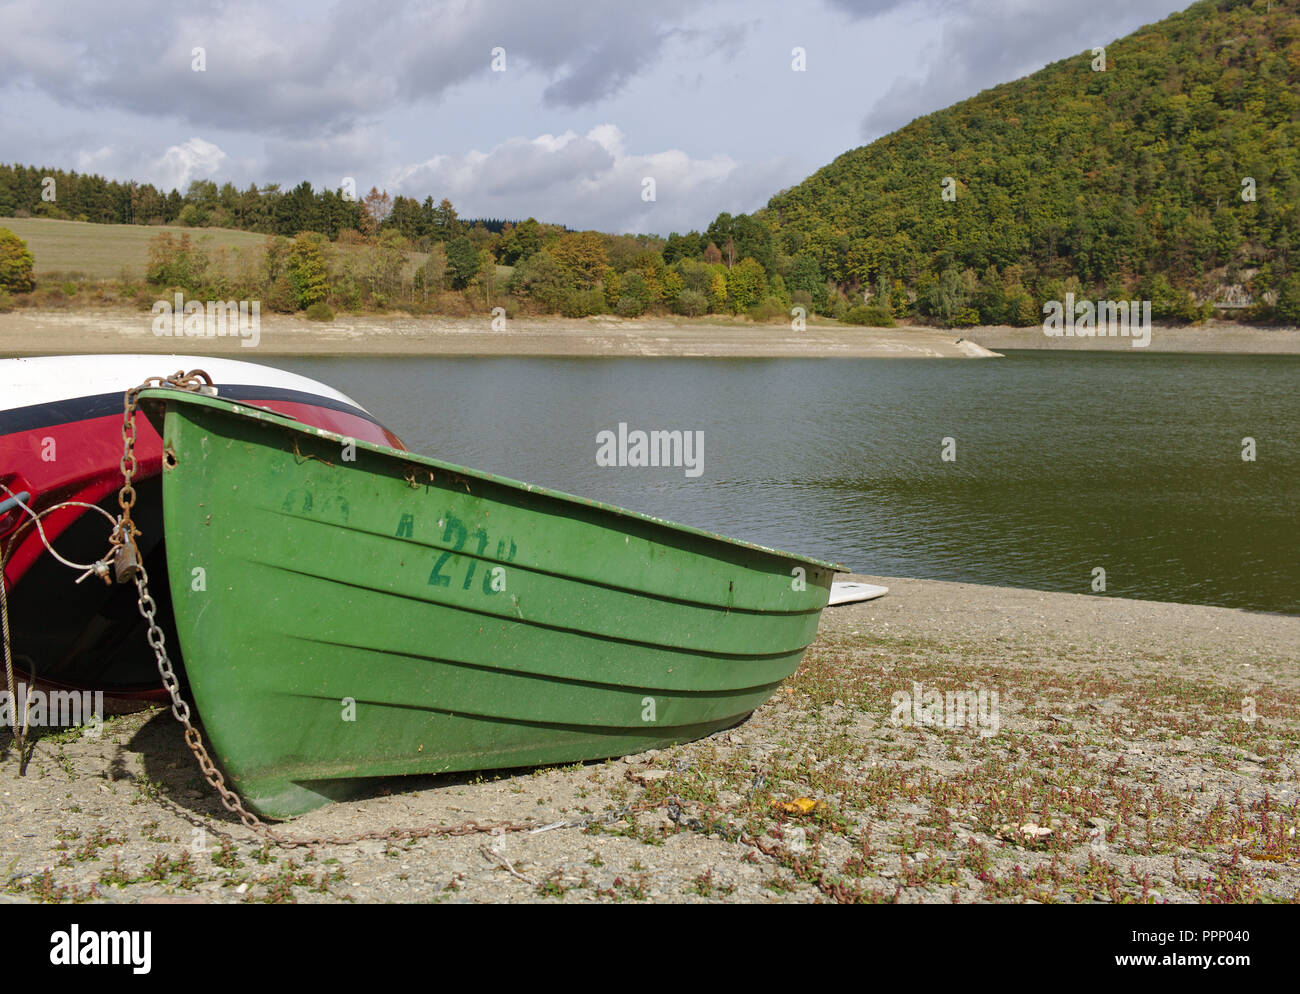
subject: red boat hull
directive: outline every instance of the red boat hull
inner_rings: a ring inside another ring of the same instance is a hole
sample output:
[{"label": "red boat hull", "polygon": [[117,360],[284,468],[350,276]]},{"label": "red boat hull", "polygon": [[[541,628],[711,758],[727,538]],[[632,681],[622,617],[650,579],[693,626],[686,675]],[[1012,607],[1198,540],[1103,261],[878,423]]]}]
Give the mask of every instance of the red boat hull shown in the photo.
[{"label": "red boat hull", "polygon": [[[37,680],[51,685],[102,691],[116,696],[160,699],[166,695],[149,665],[148,647],[141,634],[133,584],[109,587],[93,576],[75,585],[76,574],[49,556],[27,514],[13,508],[0,516],[0,538],[9,554],[4,571],[17,664]],[[36,513],[67,500],[101,505],[116,515],[122,451],[122,395],[114,393],[6,410],[0,405],[0,482],[12,492],[31,494],[28,506]],[[218,384],[219,393],[352,438],[402,448],[400,441],[361,408],[331,396],[265,386]],[[167,589],[157,488],[162,456],[161,439],[145,417],[135,414],[138,507],[135,517],[143,532],[141,551],[150,569],[155,597]],[[42,518],[46,538],[63,556],[82,563],[100,559],[108,547],[109,524],[100,514],[78,508],[64,508]]]}]

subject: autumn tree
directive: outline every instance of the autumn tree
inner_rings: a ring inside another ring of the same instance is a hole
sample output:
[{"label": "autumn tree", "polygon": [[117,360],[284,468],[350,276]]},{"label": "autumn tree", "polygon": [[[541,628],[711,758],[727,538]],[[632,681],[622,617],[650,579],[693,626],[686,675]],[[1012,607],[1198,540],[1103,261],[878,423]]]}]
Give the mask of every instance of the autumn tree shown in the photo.
[{"label": "autumn tree", "polygon": [[767,287],[766,277],[761,265],[753,257],[746,257],[732,267],[726,278],[726,283],[733,307],[738,311],[745,311],[761,302],[766,295]]},{"label": "autumn tree", "polygon": [[430,293],[437,293],[444,290],[448,267],[447,251],[444,245],[440,243],[434,243],[430,248],[426,261],[417,273],[418,285],[423,292],[426,302]]},{"label": "autumn tree", "polygon": [[728,281],[724,270],[720,267],[712,273],[708,295],[710,310],[717,312],[723,310],[726,304],[728,292]]},{"label": "autumn tree", "polygon": [[15,292],[29,292],[35,288],[34,271],[34,258],[31,252],[27,249],[26,242],[7,228],[0,228],[0,287]]},{"label": "autumn tree", "polygon": [[376,236],[381,226],[391,213],[393,208],[393,201],[386,191],[382,192],[373,186],[363,199],[360,220],[360,229],[363,234],[372,238]]},{"label": "autumn tree", "polygon": [[611,269],[605,273],[603,279],[604,295],[607,306],[612,309],[616,306],[622,291],[622,280],[619,274]]},{"label": "autumn tree", "polygon": [[[162,230],[150,240],[145,278],[151,283],[163,287],[177,287],[188,293],[196,292],[202,283],[208,264],[208,257],[201,247],[194,243],[188,234],[177,236]],[[0,267],[0,282],[3,282],[3,273]],[[4,250],[0,247],[0,261]]]},{"label": "autumn tree", "polygon": [[516,267],[510,281],[510,290],[527,296],[547,311],[558,310],[568,287],[565,270],[548,250],[542,249]]},{"label": "autumn tree", "polygon": [[608,265],[604,236],[594,231],[568,233],[562,236],[550,250],[569,276],[574,286],[580,289],[588,289],[598,282]]},{"label": "autumn tree", "polygon": [[676,305],[684,287],[684,281],[678,272],[672,269],[665,271],[660,281],[661,291],[661,299],[672,307]]},{"label": "autumn tree", "polygon": [[433,211],[432,216],[431,233],[435,240],[445,242],[451,241],[464,234],[464,225],[459,219],[457,212],[449,200],[444,198]]},{"label": "autumn tree", "polygon": [[287,257],[287,269],[295,300],[299,309],[305,309],[314,303],[325,300],[329,292],[328,269],[322,245],[323,237],[318,234],[303,232],[296,237]]},{"label": "autumn tree", "polygon": [[407,260],[406,253],[409,247],[407,240],[396,229],[382,231],[374,248],[371,272],[372,288],[389,300],[402,296],[402,276]]}]

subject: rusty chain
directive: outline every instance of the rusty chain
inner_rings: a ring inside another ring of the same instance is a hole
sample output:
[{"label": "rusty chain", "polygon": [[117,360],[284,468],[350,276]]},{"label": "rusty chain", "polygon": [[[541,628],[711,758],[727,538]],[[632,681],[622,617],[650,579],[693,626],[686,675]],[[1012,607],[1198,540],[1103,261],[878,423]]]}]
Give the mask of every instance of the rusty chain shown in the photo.
[{"label": "rusty chain", "polygon": [[230,788],[206,748],[202,736],[192,722],[190,709],[180,692],[179,682],[166,650],[164,633],[156,620],[156,604],[149,592],[149,578],[135,542],[140,533],[130,517],[136,498],[132,483],[137,467],[134,452],[135,435],[134,422],[139,392],[155,385],[195,391],[213,385],[210,377],[199,369],[186,374],[179,372],[169,377],[151,377],[124,395],[123,454],[120,465],[124,483],[118,494],[122,513],[112,540],[118,583],[132,578],[137,588],[140,613],[147,623],[147,639],[154,652],[162,681],[171,699],[172,714],[183,727],[185,741],[198,763],[203,776],[219,795],[222,805],[238,817],[243,825],[269,842],[284,848],[348,845],[364,841],[392,841],[486,833],[495,834],[577,827],[619,820],[627,815],[664,806],[660,803],[629,806],[602,818],[583,818],[541,826],[534,821],[481,824],[474,820],[451,826],[432,824],[415,828],[395,828],[365,831],[346,836],[321,836],[299,837],[282,835],[244,806],[238,794]]},{"label": "rusty chain", "polygon": [[216,392],[211,377],[204,370],[194,370],[189,373],[181,371],[166,377],[149,377],[141,384],[128,390],[124,397],[124,416],[121,431],[123,451],[119,466],[123,481],[118,497],[121,513],[110,540],[110,555],[114,564],[117,582],[121,583],[134,576],[136,568],[141,566],[136,538],[141,534],[132,521],[132,513],[137,497],[133,482],[138,466],[135,455],[135,417],[139,393],[146,389],[157,386],[165,386],[198,392],[205,389],[210,392]]}]

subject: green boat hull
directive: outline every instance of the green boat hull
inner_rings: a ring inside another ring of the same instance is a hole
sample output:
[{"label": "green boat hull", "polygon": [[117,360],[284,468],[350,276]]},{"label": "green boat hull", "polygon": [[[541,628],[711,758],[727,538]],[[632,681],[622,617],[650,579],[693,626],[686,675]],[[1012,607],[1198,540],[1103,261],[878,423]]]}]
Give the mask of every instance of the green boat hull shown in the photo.
[{"label": "green boat hull", "polygon": [[188,683],[213,753],[250,809],[280,819],[356,793],[368,778],[563,763],[616,756],[693,739],[733,725],[762,704],[797,667],[828,600],[836,564],[790,555],[403,452],[348,440],[255,408],[177,391],[154,389],[141,397],[164,436],[163,506],[169,577]]}]

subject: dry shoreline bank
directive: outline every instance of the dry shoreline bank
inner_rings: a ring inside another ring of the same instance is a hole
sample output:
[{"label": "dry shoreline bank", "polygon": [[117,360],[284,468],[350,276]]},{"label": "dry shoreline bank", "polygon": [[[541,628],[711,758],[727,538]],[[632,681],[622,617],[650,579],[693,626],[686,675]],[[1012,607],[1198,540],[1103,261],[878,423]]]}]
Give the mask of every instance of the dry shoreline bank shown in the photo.
[{"label": "dry shoreline bank", "polygon": [[520,318],[508,322],[504,331],[493,331],[489,316],[462,318],[340,314],[333,322],[315,323],[296,316],[262,315],[257,345],[250,348],[234,337],[174,338],[153,335],[151,314],[135,310],[17,310],[0,315],[0,355],[185,352],[251,359],[261,356],[513,356],[831,358],[985,358],[1004,348],[1099,349],[1133,352],[1176,352],[1300,354],[1300,330],[1208,323],[1200,328],[1154,328],[1148,349],[1132,349],[1129,339],[1046,338],[1040,330],[992,327],[947,330],[908,326],[886,329],[814,323],[798,333],[785,324],[666,318],[626,320],[605,316],[582,319]]},{"label": "dry shoreline bank", "polygon": [[1142,348],[1134,348],[1130,337],[1047,337],[1039,327],[984,326],[967,329],[967,335],[989,349],[1042,349],[1084,351],[1099,351],[1197,353],[1270,354],[1300,355],[1300,328],[1240,324],[1209,320],[1198,326],[1152,326],[1150,343]]},{"label": "dry shoreline bank", "polygon": [[956,333],[931,329],[865,329],[826,324],[795,332],[787,325],[687,322],[664,319],[629,320],[607,317],[580,319],[515,319],[496,332],[488,315],[465,318],[339,315],[333,322],[315,323],[295,316],[261,315],[258,344],[250,348],[235,337],[179,338],[153,335],[148,312],[103,311],[16,312],[0,315],[0,354],[21,355],[84,353],[172,353],[180,351],[247,359],[263,356],[311,355],[324,356],[365,355],[373,356],[730,357],[972,358],[992,354]]},{"label": "dry shoreline bank", "polygon": [[[593,824],[517,833],[268,850],[219,808],[167,711],[152,709],[111,719],[98,740],[66,734],[40,740],[26,779],[19,780],[7,733],[0,733],[0,900],[501,902],[734,901],[1064,902],[1300,901],[1300,619],[1217,608],[920,580],[860,577],[892,588],[881,600],[829,609],[798,673],[744,723],[700,741],[625,759],[555,768],[386,781],[370,797],[313,811],[284,828],[301,834],[349,833],[393,826],[505,821],[543,826],[592,818]],[[926,725],[897,696],[963,690],[985,692],[978,722]]]}]

